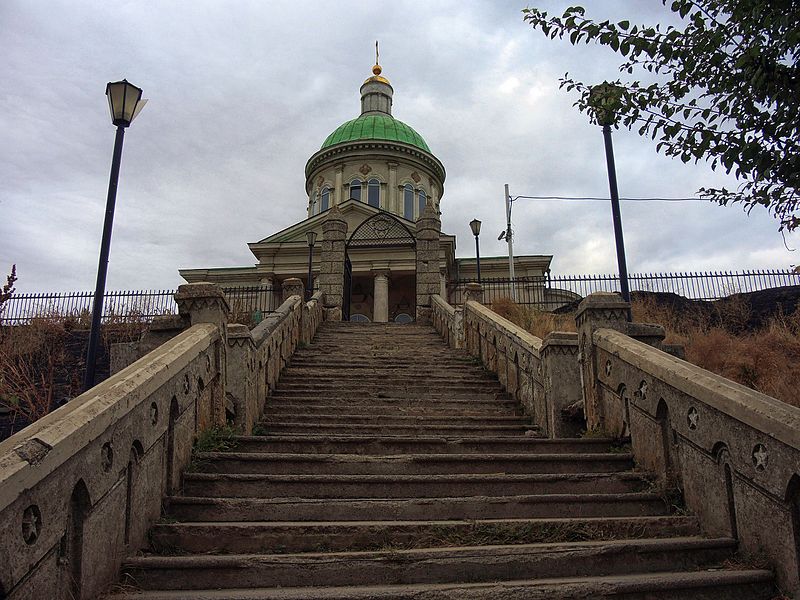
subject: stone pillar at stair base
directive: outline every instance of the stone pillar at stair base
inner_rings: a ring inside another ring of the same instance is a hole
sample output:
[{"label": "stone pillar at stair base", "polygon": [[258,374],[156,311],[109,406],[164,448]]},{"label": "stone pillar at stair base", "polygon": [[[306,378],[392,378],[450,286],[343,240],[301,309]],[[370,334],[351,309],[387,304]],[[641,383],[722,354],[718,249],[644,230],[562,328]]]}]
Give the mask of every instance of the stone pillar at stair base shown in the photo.
[{"label": "stone pillar at stair base", "polygon": [[292,296],[299,296],[303,301],[305,292],[302,280],[301,279],[292,277],[282,281],[282,301],[284,302]]},{"label": "stone pillar at stair base", "polygon": [[478,283],[468,283],[465,287],[465,302],[474,301],[483,304],[483,298],[484,294],[482,285]]},{"label": "stone pillar at stair base", "polygon": [[213,283],[201,282],[181,285],[175,297],[180,315],[188,319],[192,326],[201,323],[211,323],[219,329],[222,343],[217,345],[216,362],[219,376],[210,382],[204,382],[204,388],[197,402],[198,417],[196,423],[199,431],[213,426],[223,426],[226,421],[225,407],[226,371],[226,352],[227,348],[226,333],[230,306],[222,290]]},{"label": "stone pillar at stair base", "polygon": [[440,293],[440,242],[441,222],[430,197],[425,208],[416,223],[416,322],[427,324],[431,322],[431,296]]},{"label": "stone pillar at stair base", "polygon": [[328,215],[322,226],[323,234],[322,248],[320,260],[319,290],[324,293],[324,312],[326,321],[341,321],[344,290],[344,277],[346,250],[346,244],[347,224],[337,207],[328,210]]},{"label": "stone pillar at stair base", "polygon": [[249,328],[242,324],[229,324],[227,330],[226,373],[226,411],[232,419],[235,427],[244,435],[250,435],[254,425],[260,417],[258,407],[255,364],[255,346]]},{"label": "stone pillar at stair base", "polygon": [[[598,292],[590,295],[580,303],[576,316],[576,323],[579,337],[578,358],[580,364],[587,431],[605,431],[602,391],[598,383],[597,370],[600,366],[596,364],[596,353],[593,341],[593,334],[595,330],[603,328],[627,332],[627,316],[631,305],[620,298],[619,294],[604,292]],[[605,432],[611,435],[621,435],[623,431],[613,432]]]},{"label": "stone pillar at stair base", "polygon": [[582,427],[577,421],[565,421],[562,417],[563,410],[580,402],[582,395],[580,381],[580,367],[578,361],[578,335],[571,332],[551,332],[544,339],[540,350],[544,387],[544,393],[547,410],[546,421],[548,438],[580,437]]}]

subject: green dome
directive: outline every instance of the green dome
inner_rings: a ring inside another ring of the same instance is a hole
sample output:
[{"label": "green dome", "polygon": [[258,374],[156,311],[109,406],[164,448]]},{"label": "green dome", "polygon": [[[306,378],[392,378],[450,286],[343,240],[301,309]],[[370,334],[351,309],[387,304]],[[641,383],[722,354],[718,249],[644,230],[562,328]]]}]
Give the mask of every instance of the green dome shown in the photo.
[{"label": "green dome", "polygon": [[321,150],[337,144],[362,140],[386,140],[400,142],[414,146],[431,154],[430,149],[424,140],[414,129],[402,122],[388,115],[377,115],[371,114],[358,117],[343,124],[330,134],[321,146]]}]

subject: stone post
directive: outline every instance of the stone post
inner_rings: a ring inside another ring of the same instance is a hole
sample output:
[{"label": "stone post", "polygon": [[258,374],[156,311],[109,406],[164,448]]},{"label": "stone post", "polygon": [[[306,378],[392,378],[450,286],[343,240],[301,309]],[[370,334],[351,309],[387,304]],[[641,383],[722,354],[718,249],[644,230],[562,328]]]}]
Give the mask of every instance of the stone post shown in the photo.
[{"label": "stone post", "polygon": [[579,437],[580,428],[562,420],[562,410],[579,402],[582,396],[580,381],[580,369],[578,361],[578,335],[574,333],[554,331],[548,334],[543,341],[540,350],[543,383],[546,408],[546,425],[548,437],[552,438],[567,437]]},{"label": "stone post", "polygon": [[243,435],[250,435],[253,427],[259,417],[256,383],[255,362],[255,345],[249,329],[245,324],[231,324],[227,326],[226,379],[225,399],[226,411],[233,413],[233,423]]},{"label": "stone post", "polygon": [[440,290],[440,266],[439,262],[441,222],[430,198],[429,198],[423,211],[416,223],[416,319],[418,323],[430,323],[431,317],[431,295],[438,294]]},{"label": "stone post", "polygon": [[305,293],[303,283],[301,279],[292,277],[282,281],[282,302],[286,302],[291,296],[298,295],[303,301]]},{"label": "stone post", "polygon": [[449,302],[447,287],[447,270],[444,268],[440,268],[440,289],[439,294],[445,302]]},{"label": "stone post", "polygon": [[374,277],[374,296],[373,319],[374,322],[385,323],[389,321],[389,279],[387,270],[382,270],[378,271],[373,271]]},{"label": "stone post", "polygon": [[467,283],[465,287],[465,304],[470,301],[474,301],[483,304],[483,288],[481,284],[477,283]]},{"label": "stone post", "polygon": [[181,316],[189,318],[190,325],[195,325],[201,323],[211,323],[218,326],[224,336],[224,327],[227,323],[230,307],[226,297],[220,288],[213,283],[201,282],[181,285],[178,289],[175,298]]},{"label": "stone post", "polygon": [[603,328],[627,332],[627,316],[631,306],[617,294],[606,292],[598,292],[590,295],[580,303],[576,316],[576,323],[579,337],[578,358],[581,368],[584,404],[584,408],[588,430],[598,429],[603,430],[605,425],[603,421],[602,391],[598,386],[597,372],[600,367],[596,363],[596,354],[593,341],[593,334],[595,330]]},{"label": "stone post", "polygon": [[227,335],[226,331],[230,306],[222,290],[214,284],[205,282],[180,285],[175,297],[180,315],[189,320],[191,326],[203,323],[211,323],[219,329],[222,343],[216,345],[215,355],[219,376],[213,382],[204,382],[203,387],[199,392],[196,408],[197,414],[196,422],[199,429],[215,425],[222,426],[226,423],[225,406],[225,393],[227,377],[226,366]]},{"label": "stone post", "polygon": [[344,276],[346,245],[347,224],[336,206],[328,211],[328,215],[322,226],[323,238],[320,263],[319,288],[324,294],[324,305],[325,321],[341,321],[344,289]]}]

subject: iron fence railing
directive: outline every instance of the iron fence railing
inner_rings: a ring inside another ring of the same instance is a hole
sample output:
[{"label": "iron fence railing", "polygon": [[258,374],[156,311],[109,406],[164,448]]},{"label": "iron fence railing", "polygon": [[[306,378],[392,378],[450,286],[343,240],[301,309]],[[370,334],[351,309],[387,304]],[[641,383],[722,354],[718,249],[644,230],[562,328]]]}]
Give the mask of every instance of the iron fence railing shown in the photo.
[{"label": "iron fence railing", "polygon": [[[0,322],[6,325],[15,325],[27,323],[34,318],[70,318],[90,322],[94,296],[93,292],[65,292],[61,293],[37,293],[15,294],[7,300],[0,315]],[[113,321],[128,322],[141,320],[148,321],[160,315],[177,314],[178,309],[174,299],[176,290],[130,290],[126,291],[108,291],[104,296],[102,321],[107,322]],[[229,287],[223,288],[231,307],[231,312],[238,316],[248,315],[257,322],[263,315],[275,311],[277,299],[271,286],[253,286],[249,287]]]},{"label": "iron fence railing", "polygon": [[[800,273],[790,270],[749,270],[741,271],[658,273],[638,273],[629,275],[630,291],[667,292],[695,300],[713,301],[739,293],[744,293],[780,287],[800,285]],[[512,288],[516,288],[516,300],[518,304],[534,305],[547,310],[553,310],[599,291],[620,292],[618,275],[566,275],[556,276],[548,274],[540,277],[498,278],[483,278],[484,300],[488,303],[501,298],[513,298]],[[463,304],[466,284],[478,282],[474,279],[463,279],[448,283],[448,294],[450,303],[456,305]]]}]

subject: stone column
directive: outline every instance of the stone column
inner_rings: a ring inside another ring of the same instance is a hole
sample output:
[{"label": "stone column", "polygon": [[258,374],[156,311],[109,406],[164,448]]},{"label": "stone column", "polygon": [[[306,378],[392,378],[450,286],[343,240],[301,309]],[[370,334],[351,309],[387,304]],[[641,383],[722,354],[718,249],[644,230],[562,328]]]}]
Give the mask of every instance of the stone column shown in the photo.
[{"label": "stone column", "polygon": [[255,346],[250,331],[246,325],[238,324],[230,324],[227,328],[226,381],[226,401],[232,404],[231,408],[234,414],[234,425],[245,435],[250,435],[253,427],[260,416],[259,412],[256,386],[255,359]]},{"label": "stone column", "polygon": [[224,400],[227,377],[226,361],[228,316],[230,312],[230,306],[223,292],[217,285],[205,282],[180,285],[174,299],[178,306],[179,314],[190,322],[191,326],[203,323],[210,323],[216,326],[220,333],[221,341],[215,348],[214,357],[219,375],[209,382],[205,382],[205,387],[198,395],[195,406],[196,415],[195,424],[201,430],[209,426],[224,425],[226,421],[225,406]]},{"label": "stone column", "polygon": [[402,211],[399,210],[398,203],[397,169],[399,163],[393,162],[388,162],[387,165],[389,170],[387,196],[387,205],[386,209],[392,213],[402,215]]},{"label": "stone column", "polygon": [[335,167],[335,180],[334,195],[332,201],[333,206],[340,204],[343,200],[343,173],[344,165],[340,164]]},{"label": "stone column", "polygon": [[347,225],[337,207],[335,207],[328,211],[328,215],[322,226],[323,238],[320,262],[319,288],[324,294],[324,304],[325,320],[341,321],[344,289],[344,274]]},{"label": "stone column", "polygon": [[373,318],[374,322],[386,323],[389,319],[389,279],[387,270],[373,271],[374,275],[374,290],[373,295],[374,299]]},{"label": "stone column", "polygon": [[477,283],[467,283],[465,287],[465,293],[464,291],[465,300],[465,304],[470,301],[474,301],[483,304],[483,288],[481,284]]},{"label": "stone column", "polygon": [[447,272],[445,268],[441,268],[440,271],[440,289],[439,294],[445,302],[449,302],[447,290]]},{"label": "stone column", "polygon": [[578,335],[574,333],[553,331],[549,333],[543,340],[540,351],[545,404],[546,408],[546,432],[549,438],[576,437],[580,436],[580,428],[562,420],[562,410],[581,401],[580,372],[578,360]]},{"label": "stone column", "polygon": [[580,303],[576,316],[576,323],[579,337],[578,358],[581,368],[585,416],[588,430],[605,429],[602,399],[602,390],[598,387],[597,368],[606,368],[596,364],[596,354],[593,341],[593,334],[595,330],[603,328],[626,332],[627,328],[627,316],[631,306],[617,294],[606,292],[597,292],[590,295]]},{"label": "stone column", "polygon": [[416,223],[416,320],[420,323],[429,323],[431,312],[431,295],[436,294],[440,291],[440,266],[439,261],[441,221],[429,197],[425,208]]},{"label": "stone column", "polygon": [[224,327],[227,323],[230,307],[227,299],[221,289],[216,284],[205,282],[180,285],[175,295],[175,299],[181,316],[188,317],[191,326],[201,323],[211,323],[217,326],[224,332]]},{"label": "stone column", "polygon": [[292,277],[285,279],[282,283],[282,302],[286,302],[291,296],[298,295],[303,301],[304,297],[304,286],[301,279]]}]

